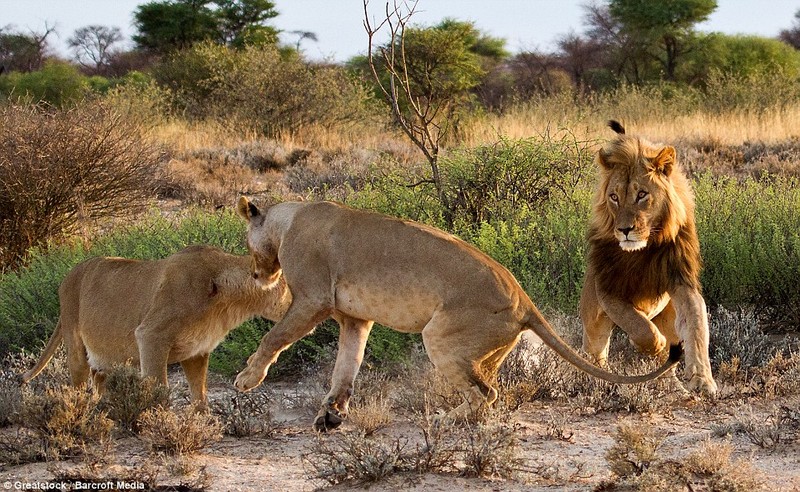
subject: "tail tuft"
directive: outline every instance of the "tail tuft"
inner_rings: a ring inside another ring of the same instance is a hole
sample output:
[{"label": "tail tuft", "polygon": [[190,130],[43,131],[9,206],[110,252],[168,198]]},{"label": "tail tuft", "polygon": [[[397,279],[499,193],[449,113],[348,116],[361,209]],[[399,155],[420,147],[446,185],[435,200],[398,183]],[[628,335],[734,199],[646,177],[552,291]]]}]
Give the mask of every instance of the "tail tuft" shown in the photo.
[{"label": "tail tuft", "polygon": [[622,124],[615,120],[609,120],[608,125],[612,130],[618,134],[623,135],[625,134],[625,129]]},{"label": "tail tuft", "polygon": [[669,351],[668,361],[674,363],[679,362],[683,355],[683,342],[671,345]]}]

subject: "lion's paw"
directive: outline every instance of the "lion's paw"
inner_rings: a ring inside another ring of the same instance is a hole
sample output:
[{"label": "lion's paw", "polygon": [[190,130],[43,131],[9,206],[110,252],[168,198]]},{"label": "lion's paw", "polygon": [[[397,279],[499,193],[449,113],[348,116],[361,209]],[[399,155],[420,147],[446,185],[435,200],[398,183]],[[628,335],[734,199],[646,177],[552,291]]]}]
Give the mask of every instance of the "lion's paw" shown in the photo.
[{"label": "lion's paw", "polygon": [[657,331],[654,333],[648,333],[648,336],[644,338],[640,338],[636,339],[632,337],[631,342],[638,351],[646,355],[651,356],[657,355],[666,349],[667,345],[667,341],[663,334]]},{"label": "lion's paw", "polygon": [[238,374],[235,380],[234,385],[237,390],[243,392],[249,391],[261,384],[261,382],[266,378],[267,368],[259,370],[250,365],[249,365]]},{"label": "lion's paw", "polygon": [[711,376],[699,374],[694,374],[690,379],[687,386],[689,390],[701,393],[712,397],[716,395],[717,391],[717,385]]},{"label": "lion's paw", "polygon": [[339,412],[337,410],[325,407],[317,414],[313,424],[314,430],[321,433],[338,428],[346,418],[346,415]]}]

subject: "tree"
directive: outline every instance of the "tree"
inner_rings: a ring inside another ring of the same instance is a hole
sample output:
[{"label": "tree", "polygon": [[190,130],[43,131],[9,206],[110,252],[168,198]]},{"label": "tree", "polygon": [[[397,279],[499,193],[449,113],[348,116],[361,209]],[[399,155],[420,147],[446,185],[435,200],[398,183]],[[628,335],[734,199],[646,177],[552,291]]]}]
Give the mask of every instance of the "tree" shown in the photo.
[{"label": "tree", "polygon": [[29,72],[38,70],[42,68],[49,47],[47,39],[56,29],[45,24],[44,32],[31,31],[27,34],[14,31],[8,26],[0,30],[0,67],[4,71],[9,71]]},{"label": "tree", "polygon": [[306,39],[310,40],[314,42],[318,42],[318,38],[316,33],[310,31],[298,30],[293,30],[288,33],[297,36],[297,40],[295,43],[295,51],[299,53],[301,52],[301,45],[302,41]]},{"label": "tree", "polygon": [[134,13],[134,23],[137,33],[132,38],[138,47],[147,51],[164,54],[176,50],[186,48],[198,42],[216,37],[216,21],[211,11],[206,5],[208,1],[198,0],[176,0],[174,1],[152,2],[139,6]]},{"label": "tree", "polygon": [[95,73],[105,75],[115,51],[115,47],[123,38],[120,28],[97,25],[90,25],[78,28],[68,40],[68,46],[72,49],[75,58],[81,66],[90,69]]},{"label": "tree", "polygon": [[694,25],[707,19],[717,6],[717,0],[609,0],[609,14],[621,24],[623,32],[643,42],[649,55],[656,59],[660,64],[667,80],[675,80],[679,58],[691,50]]},{"label": "tree", "polygon": [[277,40],[278,30],[263,23],[278,15],[271,0],[166,0],[150,2],[139,7],[134,14],[137,34],[132,37],[139,48],[161,54],[188,47],[203,41],[212,41],[230,46],[241,47],[249,45],[275,44]]},{"label": "tree", "polygon": [[590,71],[602,68],[602,64],[604,59],[604,48],[602,44],[596,40],[579,35],[574,32],[561,37],[558,41],[559,52],[557,56],[558,65],[569,74],[574,85],[580,88],[588,88],[592,86],[587,79]]},{"label": "tree", "polygon": [[273,2],[268,0],[215,0],[218,7],[216,13],[218,28],[222,42],[230,46],[241,47],[248,45],[276,44],[278,39],[278,31],[274,28],[263,24],[278,15]]},{"label": "tree", "polygon": [[784,42],[790,45],[796,49],[800,49],[800,9],[794,14],[794,25],[790,29],[786,30],[782,30],[779,35],[779,39]]},{"label": "tree", "polygon": [[[410,6],[404,3],[405,11],[396,2],[392,8],[386,3],[386,16],[376,27],[369,21],[368,1],[364,0],[365,26],[368,36],[368,52],[366,60],[378,90],[389,105],[395,121],[428,161],[431,169],[431,177],[420,182],[433,184],[445,212],[445,221],[451,223],[453,217],[450,199],[444,187],[438,164],[440,145],[458,121],[459,115],[471,98],[471,91],[479,85],[486,73],[485,62],[493,59],[498,60],[505,56],[504,41],[484,35],[472,23],[447,19],[433,27],[413,27],[408,24],[415,11],[416,3]],[[384,27],[388,27],[391,41],[375,50],[374,36]]]}]

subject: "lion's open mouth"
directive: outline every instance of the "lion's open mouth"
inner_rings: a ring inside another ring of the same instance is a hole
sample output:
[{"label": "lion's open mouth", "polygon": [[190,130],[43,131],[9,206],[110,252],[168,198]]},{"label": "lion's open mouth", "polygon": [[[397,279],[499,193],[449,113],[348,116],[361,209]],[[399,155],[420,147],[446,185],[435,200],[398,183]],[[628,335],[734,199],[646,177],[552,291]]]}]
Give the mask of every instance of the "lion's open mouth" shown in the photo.
[{"label": "lion's open mouth", "polygon": [[620,240],[619,244],[622,249],[629,252],[636,251],[642,249],[647,245],[647,241],[639,240],[626,240],[628,239],[621,241]]}]

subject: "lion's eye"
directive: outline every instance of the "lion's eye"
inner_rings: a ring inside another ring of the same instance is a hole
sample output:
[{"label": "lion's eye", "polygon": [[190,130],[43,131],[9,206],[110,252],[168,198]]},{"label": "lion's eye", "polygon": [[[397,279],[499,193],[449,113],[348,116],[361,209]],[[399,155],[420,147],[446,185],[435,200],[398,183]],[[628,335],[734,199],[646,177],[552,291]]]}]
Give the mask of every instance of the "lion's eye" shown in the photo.
[{"label": "lion's eye", "polygon": [[609,197],[613,202],[617,203],[618,201],[618,195],[614,193],[613,193],[609,195]]},{"label": "lion's eye", "polygon": [[640,201],[645,198],[648,194],[646,191],[639,191],[637,195],[637,201]]}]

